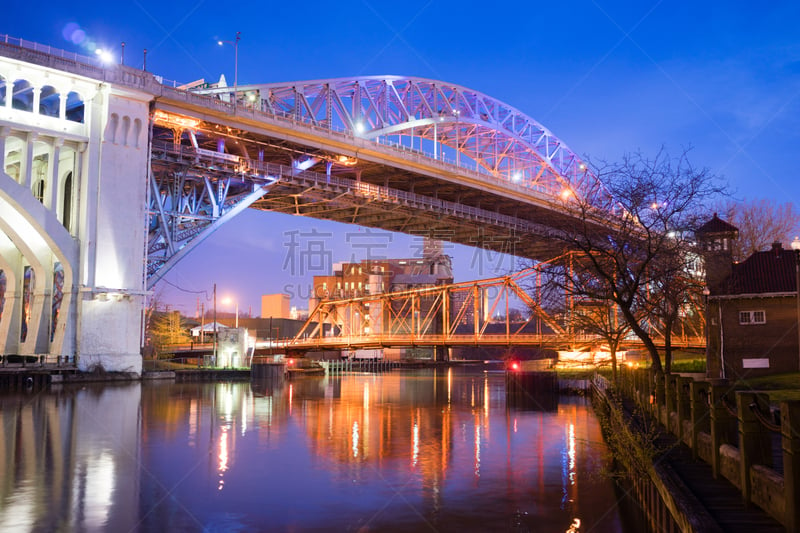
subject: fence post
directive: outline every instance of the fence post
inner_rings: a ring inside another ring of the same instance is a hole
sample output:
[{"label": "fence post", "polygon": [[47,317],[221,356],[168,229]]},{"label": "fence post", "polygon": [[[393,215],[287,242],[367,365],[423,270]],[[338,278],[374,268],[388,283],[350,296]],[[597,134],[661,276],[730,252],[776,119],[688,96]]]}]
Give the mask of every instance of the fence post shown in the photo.
[{"label": "fence post", "polygon": [[638,376],[639,383],[638,387],[639,395],[638,397],[639,401],[639,405],[643,411],[648,412],[652,409],[652,404],[654,403],[651,399],[654,392],[654,385],[653,378],[648,369],[640,369]]},{"label": "fence post", "polygon": [[675,376],[671,374],[665,374],[663,382],[664,384],[663,403],[659,403],[659,406],[663,405],[663,411],[659,410],[659,419],[667,430],[668,432],[672,433],[671,420],[671,414],[674,402],[676,392],[675,383]]},{"label": "fence post", "polygon": [[659,372],[654,372],[651,377],[651,397],[653,400],[650,407],[657,421],[661,422],[661,406],[665,400],[665,377],[663,373]]},{"label": "fence post", "polygon": [[785,512],[783,523],[788,531],[798,531],[800,527],[800,401],[783,401],[780,406],[784,478]]},{"label": "fence post", "polygon": [[751,498],[751,490],[750,469],[753,464],[759,464],[771,466],[771,455],[769,435],[769,430],[764,427],[758,419],[750,406],[768,405],[768,396],[762,393],[750,392],[736,392],[737,413],[739,422],[740,479],[743,502],[748,505]]},{"label": "fence post", "polygon": [[730,416],[726,408],[722,403],[724,394],[730,390],[727,379],[711,379],[709,387],[709,406],[711,417],[711,440],[712,448],[711,463],[713,475],[715,479],[719,477],[720,473],[720,445],[727,443],[727,427],[729,423]]},{"label": "fence post", "polygon": [[689,401],[691,414],[690,444],[693,459],[698,459],[698,434],[701,429],[701,425],[705,427],[709,417],[708,397],[709,391],[708,382],[703,382],[693,381],[689,384],[690,390],[690,397]]},{"label": "fence post", "polygon": [[684,430],[684,421],[690,418],[690,385],[694,379],[680,376],[676,378],[676,400],[677,436],[680,441],[686,441],[687,434]]}]

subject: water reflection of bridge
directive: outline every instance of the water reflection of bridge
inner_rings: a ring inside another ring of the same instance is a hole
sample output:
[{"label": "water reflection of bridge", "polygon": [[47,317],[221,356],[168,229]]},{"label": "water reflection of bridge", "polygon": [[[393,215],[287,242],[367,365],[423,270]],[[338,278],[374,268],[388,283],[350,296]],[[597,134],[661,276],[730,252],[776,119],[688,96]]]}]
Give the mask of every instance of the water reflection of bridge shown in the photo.
[{"label": "water reflection of bridge", "polygon": [[[562,496],[574,503],[592,501],[592,476],[601,455],[592,450],[601,440],[599,425],[583,399],[560,398],[557,410],[509,406],[500,374],[454,370],[323,377],[278,383],[132,384],[128,386],[65,388],[43,394],[0,397],[0,422],[6,433],[0,443],[0,530],[143,530],[212,528],[215,511],[225,512],[224,502],[257,502],[241,512],[260,517],[264,507],[279,501],[295,516],[311,503],[323,502],[300,528],[277,511],[268,515],[272,529],[330,529],[341,504],[370,504],[367,498],[357,500],[359,487],[383,487],[393,491],[379,508],[369,508],[363,512],[389,520],[408,509],[401,504],[407,499],[417,502],[427,519],[448,523],[461,508],[454,504],[466,489],[471,513],[478,516],[498,500],[509,500],[512,507],[530,504],[530,494],[513,489],[523,486],[537,492],[548,508],[558,509]],[[495,498],[488,502],[477,492],[479,484]],[[384,502],[401,503],[400,507],[387,512]],[[373,484],[375,470],[386,478],[378,485]],[[319,486],[334,488],[320,496]],[[384,522],[376,522],[375,529],[384,530]]]}]

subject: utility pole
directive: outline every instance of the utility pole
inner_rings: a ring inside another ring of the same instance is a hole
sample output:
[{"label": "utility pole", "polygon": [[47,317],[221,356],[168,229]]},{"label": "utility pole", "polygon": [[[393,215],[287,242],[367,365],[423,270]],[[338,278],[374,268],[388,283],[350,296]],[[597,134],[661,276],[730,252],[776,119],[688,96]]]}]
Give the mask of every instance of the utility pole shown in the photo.
[{"label": "utility pole", "polygon": [[214,330],[213,353],[213,363],[216,367],[218,342],[217,325],[216,302],[216,283],[214,283],[213,288],[213,312]]},{"label": "utility pole", "polygon": [[[794,255],[796,275],[795,280],[796,302],[796,317],[798,333],[798,354],[800,358],[800,237],[795,237],[791,244],[791,247]],[[798,364],[800,365],[800,360]]]}]

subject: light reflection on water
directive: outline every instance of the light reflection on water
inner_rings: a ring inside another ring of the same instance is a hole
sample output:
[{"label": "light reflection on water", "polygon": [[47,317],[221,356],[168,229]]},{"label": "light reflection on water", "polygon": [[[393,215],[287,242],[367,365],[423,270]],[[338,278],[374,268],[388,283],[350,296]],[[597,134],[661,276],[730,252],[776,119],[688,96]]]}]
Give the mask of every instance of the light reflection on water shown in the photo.
[{"label": "light reflection on water", "polygon": [[44,395],[0,395],[0,415],[4,437],[0,443],[0,531],[52,530],[185,531],[567,531],[579,518],[580,531],[623,531],[612,484],[601,475],[605,451],[596,419],[584,398],[563,396],[558,401],[506,402],[504,375],[458,371],[306,378],[287,383],[156,384],[63,388]]}]

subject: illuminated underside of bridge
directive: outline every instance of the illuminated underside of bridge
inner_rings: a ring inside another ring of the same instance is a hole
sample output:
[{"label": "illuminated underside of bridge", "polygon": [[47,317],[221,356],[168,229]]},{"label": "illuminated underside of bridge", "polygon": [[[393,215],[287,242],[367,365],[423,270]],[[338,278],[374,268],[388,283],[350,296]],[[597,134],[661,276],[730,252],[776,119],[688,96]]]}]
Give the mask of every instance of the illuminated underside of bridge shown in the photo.
[{"label": "illuminated underside of bridge", "polygon": [[613,202],[585,164],[547,129],[515,109],[478,92],[433,80],[393,77],[366,77],[238,87],[235,105],[231,88],[191,88],[179,91],[166,88],[154,106],[152,140],[148,284],[152,286],[180,258],[222,224],[246,207],[414,234],[540,260],[551,259],[564,251],[557,232],[575,222],[564,207],[577,196],[610,211]]}]

